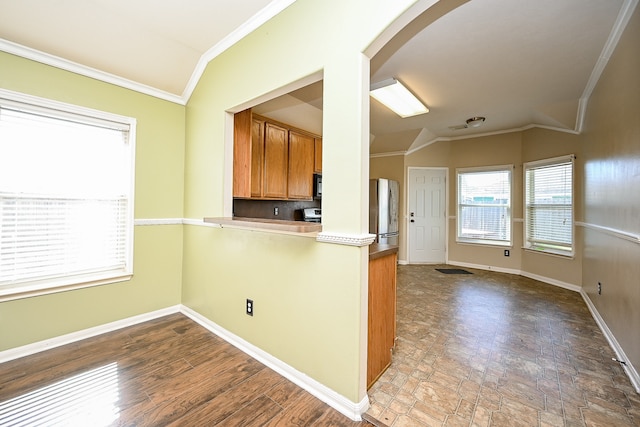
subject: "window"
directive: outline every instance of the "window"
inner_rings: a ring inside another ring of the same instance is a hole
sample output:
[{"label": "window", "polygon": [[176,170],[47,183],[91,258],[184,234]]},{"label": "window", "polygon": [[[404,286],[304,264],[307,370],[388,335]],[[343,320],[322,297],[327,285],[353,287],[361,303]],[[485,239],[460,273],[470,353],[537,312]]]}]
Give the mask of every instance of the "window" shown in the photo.
[{"label": "window", "polygon": [[130,279],[132,272],[134,146],[135,120],[123,117],[6,91],[0,89],[0,300],[4,300]]},{"label": "window", "polygon": [[573,255],[573,175],[574,155],[528,163],[524,163],[525,199],[525,248],[540,251],[570,256]]},{"label": "window", "polygon": [[457,169],[458,186],[457,203],[458,208],[457,219],[457,241],[462,242],[501,245],[511,245],[511,178],[513,166],[501,166],[496,167],[477,169]]}]

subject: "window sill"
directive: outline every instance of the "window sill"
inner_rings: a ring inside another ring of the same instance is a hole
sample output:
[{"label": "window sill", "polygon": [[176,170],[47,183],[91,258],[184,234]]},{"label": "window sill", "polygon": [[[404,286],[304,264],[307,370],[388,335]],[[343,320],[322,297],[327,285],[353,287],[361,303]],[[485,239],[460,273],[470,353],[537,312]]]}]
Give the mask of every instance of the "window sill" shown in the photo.
[{"label": "window sill", "polygon": [[523,249],[528,252],[533,253],[561,258],[571,260],[575,259],[575,253],[573,252],[570,253],[550,250],[546,249],[540,249],[530,248],[524,247]]},{"label": "window sill", "polygon": [[456,240],[456,244],[463,244],[487,247],[512,248],[512,243],[510,242],[486,241],[478,240],[474,241],[470,240]]},{"label": "window sill", "polygon": [[126,273],[118,275],[113,275],[98,277],[95,275],[86,277],[82,282],[82,277],[76,277],[73,283],[69,283],[68,278],[56,281],[41,281],[29,284],[12,286],[4,288],[0,287],[0,302],[3,302],[45,295],[103,285],[121,282],[130,280],[134,274]]}]

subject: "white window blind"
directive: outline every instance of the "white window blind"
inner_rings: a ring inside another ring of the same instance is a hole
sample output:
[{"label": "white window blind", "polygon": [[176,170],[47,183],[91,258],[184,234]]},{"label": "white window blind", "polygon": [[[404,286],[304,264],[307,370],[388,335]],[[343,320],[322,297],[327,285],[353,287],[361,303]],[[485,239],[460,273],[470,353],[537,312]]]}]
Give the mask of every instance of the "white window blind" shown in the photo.
[{"label": "white window blind", "polygon": [[495,168],[478,170],[474,169],[461,169],[457,171],[458,180],[457,203],[458,207],[457,224],[457,241],[486,244],[511,245],[511,166],[503,166]]},{"label": "white window blind", "polygon": [[573,254],[573,183],[574,155],[524,164],[525,182],[525,248],[530,249],[568,255]]},{"label": "white window blind", "polygon": [[123,118],[120,122],[111,115],[30,97],[28,103],[0,97],[0,298],[78,285],[97,284],[129,278],[132,270],[132,202],[133,166],[132,119]]}]

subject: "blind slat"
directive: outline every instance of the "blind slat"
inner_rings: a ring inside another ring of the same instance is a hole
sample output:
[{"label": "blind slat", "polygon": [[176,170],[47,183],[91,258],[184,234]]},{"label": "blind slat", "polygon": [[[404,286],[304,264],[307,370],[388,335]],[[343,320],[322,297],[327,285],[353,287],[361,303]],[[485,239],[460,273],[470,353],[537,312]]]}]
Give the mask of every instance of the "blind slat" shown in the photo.
[{"label": "blind slat", "polygon": [[82,108],[30,97],[26,102],[0,98],[0,288],[18,289],[31,283],[76,276],[89,278],[93,272],[104,278],[104,273],[113,271],[115,275],[130,271],[132,230],[130,194],[133,176],[132,152],[133,146],[129,138],[130,123],[113,121],[108,115],[90,110],[85,114]]}]

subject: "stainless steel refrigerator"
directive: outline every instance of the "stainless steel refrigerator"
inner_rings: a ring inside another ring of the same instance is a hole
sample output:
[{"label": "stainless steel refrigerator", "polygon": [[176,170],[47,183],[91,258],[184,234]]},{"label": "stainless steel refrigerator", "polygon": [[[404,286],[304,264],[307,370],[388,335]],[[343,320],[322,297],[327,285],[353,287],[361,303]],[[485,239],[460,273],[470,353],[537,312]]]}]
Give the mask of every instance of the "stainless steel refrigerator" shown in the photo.
[{"label": "stainless steel refrigerator", "polygon": [[369,232],[376,235],[376,243],[383,244],[398,245],[398,237],[399,233],[398,222],[399,192],[399,182],[387,179],[370,179],[369,199],[370,209]]}]

